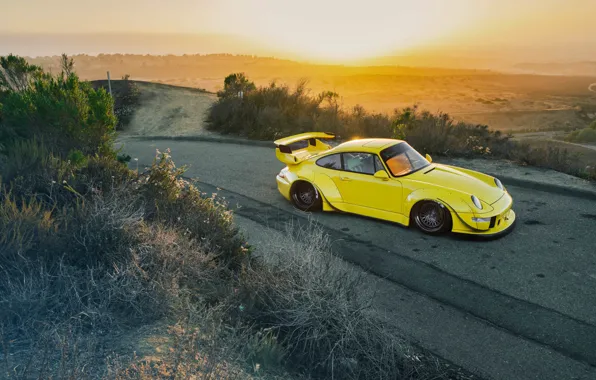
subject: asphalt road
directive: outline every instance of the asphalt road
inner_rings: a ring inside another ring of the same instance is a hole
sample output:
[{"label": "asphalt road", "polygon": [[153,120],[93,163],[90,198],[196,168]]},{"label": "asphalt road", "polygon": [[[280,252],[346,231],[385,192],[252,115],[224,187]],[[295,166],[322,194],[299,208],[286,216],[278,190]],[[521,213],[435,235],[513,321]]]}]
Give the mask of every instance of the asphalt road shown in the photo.
[{"label": "asphalt road", "polygon": [[[157,149],[171,148],[177,165],[189,165],[187,176],[197,177],[203,190],[225,196],[240,217],[275,230],[291,219],[305,224],[311,216],[335,240],[334,249],[344,259],[390,281],[401,289],[386,295],[387,304],[403,302],[396,292],[408,292],[424,298],[435,311],[425,313],[410,305],[411,318],[427,318],[426,327],[412,327],[412,336],[457,364],[470,367],[486,377],[509,379],[517,378],[556,379],[596,379],[596,201],[508,186],[519,221],[514,231],[501,239],[486,241],[456,236],[429,237],[413,229],[352,215],[328,213],[309,215],[296,211],[277,191],[274,177],[283,166],[276,158],[271,148],[201,142],[165,141],[145,141],[125,139],[124,151],[144,164],[150,164]],[[437,307],[450,312],[440,320],[435,319],[435,323],[446,323],[443,330],[461,335],[460,343],[442,339],[415,329],[433,330],[432,318],[439,318]],[[495,355],[491,358],[475,355],[474,351]],[[457,314],[460,321],[447,323]],[[487,342],[488,335],[496,337]],[[469,318],[465,324],[461,318]]]}]

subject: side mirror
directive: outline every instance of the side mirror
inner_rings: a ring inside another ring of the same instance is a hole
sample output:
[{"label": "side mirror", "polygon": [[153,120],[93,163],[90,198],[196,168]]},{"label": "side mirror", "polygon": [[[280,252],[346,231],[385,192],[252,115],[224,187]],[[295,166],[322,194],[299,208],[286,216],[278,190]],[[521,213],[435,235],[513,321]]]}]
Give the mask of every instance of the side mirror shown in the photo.
[{"label": "side mirror", "polygon": [[380,170],[375,173],[374,172],[374,177],[377,178],[385,180],[387,180],[390,178],[385,170]]},{"label": "side mirror", "polygon": [[426,157],[425,157],[428,162],[431,163],[432,163],[432,157],[428,154],[426,154]]}]

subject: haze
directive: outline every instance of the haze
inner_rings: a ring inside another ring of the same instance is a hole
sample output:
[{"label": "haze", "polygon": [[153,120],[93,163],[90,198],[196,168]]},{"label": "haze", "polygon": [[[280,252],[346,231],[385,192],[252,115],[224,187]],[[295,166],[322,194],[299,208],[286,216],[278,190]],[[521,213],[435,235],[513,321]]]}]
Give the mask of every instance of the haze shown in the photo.
[{"label": "haze", "polygon": [[15,53],[33,56],[62,53],[151,53],[168,54],[217,53],[268,54],[280,57],[322,62],[350,62],[376,57],[410,54],[442,54],[481,55],[486,58],[521,60],[531,59],[560,61],[596,59],[596,0],[376,0],[360,1],[338,0],[307,0],[295,1],[263,0],[241,1],[175,0],[169,1],[149,0],[105,1],[57,0],[50,2],[44,0],[16,1],[0,0],[3,21],[0,27],[0,54]]}]

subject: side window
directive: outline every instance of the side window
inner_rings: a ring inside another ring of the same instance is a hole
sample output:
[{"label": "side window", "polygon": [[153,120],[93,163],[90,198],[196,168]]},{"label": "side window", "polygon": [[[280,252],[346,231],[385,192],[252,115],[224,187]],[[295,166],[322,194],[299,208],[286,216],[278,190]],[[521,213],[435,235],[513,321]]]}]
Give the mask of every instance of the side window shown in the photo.
[{"label": "side window", "polygon": [[381,170],[385,171],[385,167],[383,165],[381,161],[377,155],[374,156],[375,166],[375,173]]},{"label": "side window", "polygon": [[326,156],[316,161],[316,164],[319,166],[331,169],[340,170],[342,169],[341,162],[340,154],[335,154],[327,156]]},{"label": "side window", "polygon": [[343,167],[345,171],[355,172],[365,174],[369,174],[371,175],[375,173],[375,166],[374,155],[367,153],[354,152],[354,153],[342,153],[343,163]]}]

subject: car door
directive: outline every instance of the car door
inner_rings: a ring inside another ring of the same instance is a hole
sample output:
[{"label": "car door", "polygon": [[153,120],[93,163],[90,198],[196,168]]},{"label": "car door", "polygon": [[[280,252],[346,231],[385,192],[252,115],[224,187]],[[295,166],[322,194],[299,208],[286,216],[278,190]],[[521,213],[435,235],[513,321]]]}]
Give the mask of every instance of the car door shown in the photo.
[{"label": "car door", "polygon": [[395,213],[402,213],[402,207],[401,196],[402,194],[402,186],[399,180],[391,178],[378,178],[374,176],[375,172],[382,170],[387,171],[379,158],[376,154],[360,152],[350,152],[346,153],[342,153],[342,170],[337,172],[337,175],[333,178],[344,202],[352,205]]}]

